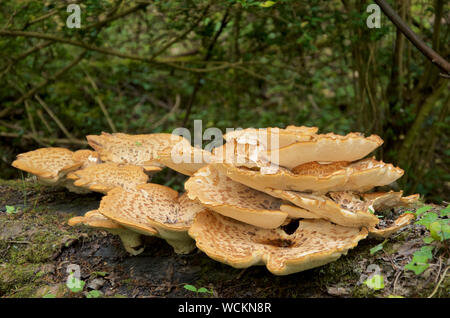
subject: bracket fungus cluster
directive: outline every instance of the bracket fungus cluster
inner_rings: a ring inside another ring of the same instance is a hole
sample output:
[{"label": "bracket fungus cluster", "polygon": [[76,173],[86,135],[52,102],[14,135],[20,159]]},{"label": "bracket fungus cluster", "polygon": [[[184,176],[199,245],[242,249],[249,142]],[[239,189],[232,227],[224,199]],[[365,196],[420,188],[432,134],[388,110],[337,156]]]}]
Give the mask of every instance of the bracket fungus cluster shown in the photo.
[{"label": "bracket fungus cluster", "polygon": [[[83,225],[108,231],[120,237],[126,250],[134,256],[143,251],[141,236],[155,236],[165,240],[179,254],[191,253],[196,247],[213,259],[237,268],[264,264],[274,275],[286,275],[329,263],[344,255],[361,240],[369,236],[386,238],[411,222],[412,214],[403,214],[392,220],[384,220],[380,212],[402,206],[412,205],[419,199],[418,195],[403,196],[403,191],[373,192],[376,187],[390,185],[404,174],[402,169],[367,156],[384,142],[376,135],[365,137],[357,132],[342,136],[331,133],[319,135],[317,127],[289,126],[283,129],[273,127],[258,129],[250,128],[227,133],[224,137],[226,143],[210,151],[192,147],[186,138],[170,134],[131,135],[120,133],[87,136],[88,143],[94,150],[78,150],[74,152],[63,148],[42,148],[19,155],[12,165],[36,176],[38,181],[47,185],[62,186],[79,193],[93,191],[105,194],[97,210],[69,219],[69,225]],[[166,186],[149,183],[152,174],[159,172],[165,166],[187,176],[183,195]]]}]

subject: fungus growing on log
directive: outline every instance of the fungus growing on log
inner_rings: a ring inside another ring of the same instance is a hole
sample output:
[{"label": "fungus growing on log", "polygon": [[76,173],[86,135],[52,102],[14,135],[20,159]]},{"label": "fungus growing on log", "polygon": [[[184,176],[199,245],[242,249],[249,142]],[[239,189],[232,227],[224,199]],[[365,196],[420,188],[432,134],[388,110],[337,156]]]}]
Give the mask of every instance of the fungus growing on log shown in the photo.
[{"label": "fungus growing on log", "polygon": [[189,230],[189,235],[195,239],[197,247],[213,259],[237,268],[245,268],[255,265],[266,265],[268,270],[276,275],[287,275],[323,265],[334,261],[358,244],[359,240],[364,239],[368,233],[366,228],[361,229],[336,225],[322,219],[310,220],[301,220],[295,232],[289,235],[281,229],[264,229],[240,222],[211,211],[203,211],[198,213],[193,224]]},{"label": "fungus growing on log", "polygon": [[270,151],[278,151],[278,165],[290,169],[302,164],[310,162],[325,162],[348,161],[354,161],[362,159],[378,147],[382,145],[383,141],[379,136],[373,135],[366,137],[359,133],[350,133],[344,136],[329,133],[329,134],[310,135],[310,140],[297,142],[281,148],[273,150],[269,150],[260,152],[261,157],[269,162],[272,155]]},{"label": "fungus growing on log", "polygon": [[61,183],[64,176],[69,172],[78,169],[83,165],[83,161],[75,161],[73,157],[73,152],[65,148],[53,147],[43,148],[24,153],[18,155],[16,160],[12,164],[13,167],[30,173],[36,176],[41,183],[47,185],[56,185]]},{"label": "fungus growing on log", "polygon": [[[84,216],[73,217],[67,221],[70,226],[83,225],[104,230],[120,237],[124,247],[129,253],[133,255],[137,255],[143,252],[144,250],[140,236],[140,234],[130,230],[124,227],[108,218],[104,216],[96,210],[87,212]],[[151,234],[149,231],[146,235],[156,235],[158,233],[154,230]]]},{"label": "fungus growing on log", "polygon": [[157,134],[129,135],[121,133],[115,133],[111,134],[103,132],[101,135],[90,135],[86,137],[90,146],[98,152],[102,161],[124,164],[129,164],[141,166],[147,171],[160,171],[163,166],[154,160],[158,158],[160,152],[163,152],[172,147],[180,143],[185,143],[190,145],[188,140],[182,137],[176,135],[164,133]]},{"label": "fungus growing on log", "polygon": [[308,192],[325,193],[331,191],[358,191],[362,192],[367,191],[377,186],[387,185],[395,181],[403,175],[403,170],[372,158],[368,158],[352,163],[338,163],[329,165],[316,163],[307,165],[307,167],[296,167],[296,173],[284,168],[279,167],[275,173],[262,173],[260,168],[254,168],[240,167],[236,165],[223,163],[216,164],[216,167],[234,181],[244,184],[259,191],[263,191],[267,188]]},{"label": "fungus growing on log", "polygon": [[204,207],[193,202],[189,202],[185,196],[178,197],[178,192],[165,186],[148,183],[150,184],[138,185],[134,190],[127,190],[120,188],[116,188],[108,192],[101,201],[99,209],[100,213],[131,230],[145,235],[149,232],[152,233],[156,230],[157,236],[166,240],[174,249],[176,253],[185,254],[191,252],[195,247],[194,243],[187,233],[187,231],[192,222],[194,217],[197,212],[204,209]]},{"label": "fungus growing on log", "polygon": [[186,181],[185,188],[190,199],[197,200],[203,205],[221,214],[249,224],[264,228],[277,228],[284,222],[289,214],[280,210],[282,201],[274,197],[248,187],[232,180],[223,173],[218,170],[212,164],[198,170],[198,171]]},{"label": "fungus growing on log", "polygon": [[138,185],[147,183],[149,177],[144,171],[142,167],[130,165],[122,165],[114,163],[103,163],[89,166],[83,169],[72,172],[67,175],[67,179],[72,180],[74,186],[91,190],[97,192],[105,193],[116,187],[121,187],[125,189],[130,189],[134,188]]}]

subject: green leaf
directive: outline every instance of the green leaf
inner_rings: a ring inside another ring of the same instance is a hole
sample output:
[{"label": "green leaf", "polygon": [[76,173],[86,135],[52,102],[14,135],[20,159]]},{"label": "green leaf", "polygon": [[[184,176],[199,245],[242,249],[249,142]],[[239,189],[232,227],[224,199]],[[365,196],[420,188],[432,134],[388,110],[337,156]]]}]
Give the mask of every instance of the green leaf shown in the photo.
[{"label": "green leaf", "polygon": [[97,298],[101,297],[102,293],[99,291],[95,290],[91,290],[86,296],[88,298]]},{"label": "green leaf", "polygon": [[70,274],[68,278],[68,280],[67,285],[71,292],[76,293],[80,292],[84,289],[85,283],[85,282],[73,276],[73,274]]},{"label": "green leaf", "polygon": [[397,295],[389,295],[388,298],[405,298],[403,296]]},{"label": "green leaf", "polygon": [[191,291],[196,292],[198,291],[196,287],[192,285],[184,285],[184,288]]},{"label": "green leaf", "polygon": [[379,290],[384,288],[384,278],[382,275],[376,274],[378,275],[374,275],[363,282],[370,288],[374,290]]},{"label": "green leaf", "polygon": [[448,206],[440,211],[440,215],[444,217],[449,216],[450,212],[450,205],[448,205]]},{"label": "green leaf", "polygon": [[423,213],[428,211],[433,208],[430,206],[424,206],[416,210],[415,215],[416,213],[416,216],[423,214]]},{"label": "green leaf", "polygon": [[6,213],[8,214],[12,214],[17,213],[17,211],[15,207],[13,206],[6,205],[5,207],[6,209]]},{"label": "green leaf", "polygon": [[379,251],[383,249],[384,245],[387,241],[388,240],[384,240],[383,242],[370,249],[370,254],[372,255]]},{"label": "green leaf", "polygon": [[371,214],[374,214],[375,212],[373,208],[371,207],[369,207],[368,210]]},{"label": "green leaf", "polygon": [[437,241],[442,241],[443,239],[442,235],[441,234],[442,228],[440,223],[436,221],[432,223],[431,223],[429,227],[430,234],[433,239]]},{"label": "green leaf", "polygon": [[428,261],[433,258],[432,257],[432,251],[434,248],[434,246],[428,245],[423,247],[419,250],[415,252],[414,253],[411,262],[406,265],[405,265],[404,269],[413,271],[416,275],[419,275],[425,271],[429,266]]},{"label": "green leaf", "polygon": [[99,277],[98,276],[104,277],[109,274],[107,273],[109,272],[104,272],[101,271],[97,272],[93,272],[92,271],[91,276],[95,276]]},{"label": "green leaf", "polygon": [[56,295],[50,293],[45,295],[41,298],[56,298]]},{"label": "green leaf", "polygon": [[424,243],[429,244],[433,242],[435,240],[430,236],[428,237],[426,237],[423,239]]},{"label": "green leaf", "polygon": [[203,287],[201,289],[200,287],[197,291],[197,292],[202,293],[213,293],[207,289]]},{"label": "green leaf", "polygon": [[418,221],[414,223],[416,224],[423,225],[428,228],[429,227],[431,223],[435,222],[438,218],[438,216],[437,214],[433,212],[430,212],[426,214]]},{"label": "green leaf", "polygon": [[272,1],[266,1],[262,3],[261,2],[259,6],[262,7],[270,7],[276,4],[276,2]]}]

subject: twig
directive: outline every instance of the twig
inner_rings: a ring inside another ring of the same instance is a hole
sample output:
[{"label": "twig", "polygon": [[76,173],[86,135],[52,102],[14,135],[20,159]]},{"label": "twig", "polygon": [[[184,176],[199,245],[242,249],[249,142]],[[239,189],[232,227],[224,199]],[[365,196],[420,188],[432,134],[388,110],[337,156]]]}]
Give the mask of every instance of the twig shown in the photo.
[{"label": "twig", "polygon": [[408,26],[397,14],[388,3],[384,0],[374,0],[379,5],[381,9],[388,17],[402,32],[431,62],[437,66],[447,74],[450,74],[450,63],[448,62],[436,52],[422,41]]},{"label": "twig", "polygon": [[95,94],[95,99],[99,105],[107,121],[110,128],[114,133],[117,132],[116,126],[114,124],[102,100],[99,95],[99,91],[97,86],[93,79],[92,79],[87,71],[83,68],[82,68],[87,78],[94,90]]},{"label": "twig", "polygon": [[443,274],[442,274],[441,278],[433,291],[432,294],[429,295],[428,298],[432,298],[434,296],[438,289],[445,277],[447,272],[450,267],[450,266],[447,266]]},{"label": "twig", "polygon": [[39,96],[40,95],[35,94],[34,96],[36,99],[46,111],[55,122],[58,126],[64,133],[68,139],[73,139],[73,137],[67,129],[59,119],[48,106]]},{"label": "twig", "polygon": [[159,120],[155,123],[151,125],[152,129],[153,129],[160,126],[165,123],[170,116],[171,115],[177,111],[180,105],[180,96],[178,93],[176,96],[175,103],[170,112],[165,115]]}]

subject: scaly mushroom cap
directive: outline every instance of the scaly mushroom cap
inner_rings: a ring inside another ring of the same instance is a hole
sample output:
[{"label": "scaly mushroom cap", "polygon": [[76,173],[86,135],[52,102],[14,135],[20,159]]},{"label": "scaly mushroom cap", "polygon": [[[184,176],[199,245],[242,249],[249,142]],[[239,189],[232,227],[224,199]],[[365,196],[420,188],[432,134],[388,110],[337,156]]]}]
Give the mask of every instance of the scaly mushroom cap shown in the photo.
[{"label": "scaly mushroom cap", "polygon": [[276,275],[285,275],[320,266],[336,260],[350,249],[356,246],[359,240],[364,239],[367,235],[367,230],[336,225],[324,220],[301,220],[297,229],[291,236],[287,234],[281,229],[263,229],[231,219],[210,211],[204,211],[197,214],[194,223],[189,231],[189,235],[195,239],[197,247],[210,257],[218,261],[232,266],[236,268],[244,268],[254,265],[266,265],[269,271]]},{"label": "scaly mushroom cap", "polygon": [[264,193],[255,190],[232,180],[218,170],[212,165],[208,165],[198,171],[186,181],[185,188],[190,199],[197,200],[203,205],[221,214],[252,225],[264,228],[275,228],[281,226],[289,214],[280,210],[281,200],[275,198]]},{"label": "scaly mushroom cap", "polygon": [[135,232],[129,230],[117,223],[107,218],[100,213],[96,210],[87,212],[84,216],[73,217],[67,221],[70,226],[85,225],[94,228],[98,228],[107,231],[120,237],[125,248],[129,253],[133,255],[137,255],[143,252],[144,248],[142,245],[141,239],[139,234]]},{"label": "scaly mushroom cap", "polygon": [[318,127],[294,126],[289,126],[285,129],[274,127],[254,129],[255,128],[248,128],[231,132],[224,135],[224,139],[228,142],[235,140],[241,144],[261,145],[263,148],[268,150],[282,148],[297,142],[310,140],[310,135],[314,135],[318,130]]},{"label": "scaly mushroom cap", "polygon": [[213,157],[212,155],[211,162],[214,163],[222,163],[235,164],[241,166],[252,168],[253,167],[266,166],[268,162],[264,162],[258,159],[258,154],[261,150],[260,146],[247,143],[239,143],[234,139],[230,140],[230,141],[219,147],[214,148],[212,151]]},{"label": "scaly mushroom cap", "polygon": [[[292,219],[297,209],[299,214],[305,210],[314,214],[324,219],[343,226],[356,227],[374,227],[379,221],[377,216],[368,211],[370,204],[360,200],[358,196],[352,193],[344,192],[335,193],[335,195],[329,194],[331,196],[309,194],[293,191],[270,189],[266,189],[266,193],[292,203],[296,206],[286,205],[282,205],[281,210],[286,211]],[[295,207],[301,208],[299,210]]]},{"label": "scaly mushroom cap", "polygon": [[[376,186],[382,186],[392,183],[403,175],[403,170],[392,165],[370,158],[352,163],[347,164],[342,162],[329,165],[325,164],[307,164],[307,168],[296,167],[297,175],[291,171],[278,166],[275,173],[270,172],[262,173],[262,168],[254,168],[240,167],[225,163],[219,164],[215,166],[233,180],[263,192],[265,188],[270,188],[284,190],[292,190],[306,192],[325,193],[331,191],[355,191],[364,192],[369,190]],[[314,165],[314,169],[310,168]]]},{"label": "scaly mushroom cap", "polygon": [[16,160],[12,164],[13,167],[30,173],[37,176],[39,180],[44,184],[51,185],[57,185],[66,173],[77,169],[82,166],[83,162],[78,162],[73,159],[73,152],[65,148],[53,147],[43,148],[24,153],[18,155]]},{"label": "scaly mushroom cap", "polygon": [[81,149],[83,150],[78,150],[74,152],[73,153],[73,157],[74,161],[79,162],[83,162],[82,168],[85,168],[89,166],[101,163],[100,157],[99,154],[94,151],[86,149]]},{"label": "scaly mushroom cap", "polygon": [[401,215],[391,224],[385,225],[386,226],[382,226],[376,225],[378,226],[369,228],[369,236],[371,237],[382,238],[387,238],[393,234],[397,232],[404,227],[410,224],[412,220],[416,219],[415,218],[414,214],[410,213],[405,213]]},{"label": "scaly mushroom cap", "polygon": [[193,147],[189,145],[189,147],[182,149],[178,149],[174,147],[169,151],[165,151],[160,153],[157,159],[158,162],[165,166],[182,174],[190,176],[198,170],[208,164],[211,160],[212,153],[199,148]]},{"label": "scaly mushroom cap", "polygon": [[277,151],[278,155],[274,157],[279,161],[274,163],[286,168],[291,169],[301,164],[317,161],[318,162],[355,161],[364,157],[381,145],[383,141],[379,136],[373,135],[365,137],[359,133],[350,133],[344,136],[329,133],[329,134],[310,135],[308,141],[300,141],[278,149],[264,151],[260,152],[261,158],[271,162],[272,151]]},{"label": "scaly mushroom cap", "polygon": [[138,185],[147,183],[149,177],[144,171],[142,167],[127,165],[122,165],[115,163],[102,163],[94,165],[88,167],[68,174],[66,179],[74,180],[73,185],[79,187],[106,194],[110,190],[117,187],[121,187],[125,189],[133,189]]},{"label": "scaly mushroom cap", "polygon": [[180,143],[190,143],[185,138],[171,134],[163,133],[158,134],[136,135],[129,135],[121,133],[117,133],[111,134],[103,132],[100,136],[92,135],[87,136],[88,144],[99,153],[102,161],[143,166],[145,170],[152,171],[158,171],[162,169],[159,164],[155,161],[161,151],[163,151]]},{"label": "scaly mushroom cap", "polygon": [[120,188],[116,188],[110,191],[102,200],[100,204],[99,212],[111,219],[132,230],[145,235],[156,235],[164,239],[174,247],[176,253],[190,253],[195,247],[194,243],[186,233],[191,224],[196,213],[204,208],[194,202],[189,202],[184,196],[178,197],[178,193],[173,189],[157,184],[138,185],[135,190],[127,190]]}]

